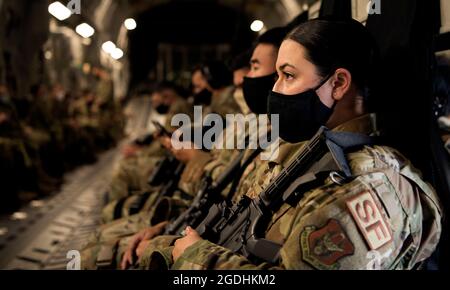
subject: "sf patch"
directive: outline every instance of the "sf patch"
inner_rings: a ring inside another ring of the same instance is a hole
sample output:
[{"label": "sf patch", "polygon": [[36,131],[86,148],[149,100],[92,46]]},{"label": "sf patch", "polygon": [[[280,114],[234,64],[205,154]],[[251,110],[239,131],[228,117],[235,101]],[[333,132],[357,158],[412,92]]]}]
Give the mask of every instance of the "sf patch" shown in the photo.
[{"label": "sf patch", "polygon": [[372,195],[369,191],[365,191],[346,201],[347,206],[358,226],[371,250],[376,250],[392,241],[392,235],[391,230],[384,218],[381,210]]},{"label": "sf patch", "polygon": [[337,220],[331,218],[326,225],[318,229],[314,226],[309,226],[305,228],[301,234],[300,240],[302,252],[302,259],[315,268],[321,270],[335,270],[340,268],[340,264],[338,262],[341,258],[354,254],[354,246],[347,236],[344,230]]}]

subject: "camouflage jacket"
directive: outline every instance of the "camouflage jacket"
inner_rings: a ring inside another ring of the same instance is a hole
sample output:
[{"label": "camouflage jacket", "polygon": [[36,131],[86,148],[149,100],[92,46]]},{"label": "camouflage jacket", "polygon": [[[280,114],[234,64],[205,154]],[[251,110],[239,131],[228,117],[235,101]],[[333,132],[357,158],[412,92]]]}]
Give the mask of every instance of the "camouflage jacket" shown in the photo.
[{"label": "camouflage jacket", "polygon": [[[196,269],[412,269],[431,255],[438,243],[441,232],[441,208],[437,197],[433,189],[421,179],[420,173],[396,150],[380,146],[367,146],[363,149],[346,155],[355,178],[343,185],[339,185],[328,179],[319,187],[305,193],[302,199],[294,206],[284,204],[275,214],[266,232],[266,238],[283,245],[280,252],[281,257],[278,264],[254,264],[245,258],[222,247],[205,240],[200,241],[188,248],[174,264],[171,256],[173,237],[163,237],[154,243],[160,247],[148,253],[147,268]],[[278,164],[267,163],[262,175],[257,178],[263,182],[255,184],[258,188],[253,193],[258,192],[274,179],[279,171],[296,151],[294,146],[288,154],[281,154]],[[374,134],[373,118],[365,116],[341,125],[336,130]],[[162,239],[166,239],[165,247],[161,247]],[[250,195],[254,196],[250,187]]]},{"label": "camouflage jacket", "polygon": [[[237,131],[236,127],[226,127],[222,132],[217,141],[221,143],[221,147],[216,146],[209,152],[200,152],[195,160],[191,160],[187,165],[183,173],[179,186],[185,191],[190,193],[194,193],[199,189],[201,178],[207,175],[211,176],[212,180],[216,180],[221,173],[226,167],[239,153],[237,149],[226,149],[227,140],[235,140],[240,138],[245,132]],[[203,111],[204,114],[214,112],[225,118],[227,114],[234,114],[242,112],[242,106],[237,104],[233,96],[235,92],[233,87],[228,87],[213,100],[210,107]]]},{"label": "camouflage jacket", "polygon": [[171,126],[171,121],[174,115],[179,114],[186,114],[192,117],[192,109],[190,104],[184,99],[180,97],[177,97],[170,107],[168,112],[166,115],[166,120],[164,125],[166,129],[170,131],[175,131],[173,130],[177,129]]},{"label": "camouflage jacket", "polygon": [[234,92],[235,88],[233,86],[229,86],[219,93],[213,95],[211,103],[209,107],[204,110],[205,113],[216,113],[224,117],[228,114],[234,114],[242,112],[240,108],[236,102],[234,96]]},{"label": "camouflage jacket", "polygon": [[[229,164],[239,155],[240,151],[237,149],[228,149],[224,146],[214,149],[208,153],[200,151],[196,158],[188,163],[183,171],[181,178],[178,184],[178,186],[181,190],[189,195],[194,196],[196,192],[200,189],[202,178],[209,175],[213,181],[216,181],[223,172],[227,169]],[[227,127],[223,132],[222,136],[219,138],[220,142],[226,143],[229,138],[235,140],[239,138],[245,139],[244,135],[248,135],[251,131],[247,130],[236,130]],[[173,198],[165,199],[164,203],[169,202],[170,206],[165,208],[176,209],[177,215],[180,211],[176,205],[188,205],[191,203],[187,199],[185,203],[179,203],[180,196],[177,195]],[[244,156],[241,162],[243,162],[249,158],[250,154],[255,150],[249,149],[244,152]],[[248,170],[243,174],[247,177],[256,166],[252,165],[250,170]],[[228,193],[230,188],[230,183],[222,192],[224,195]],[[157,203],[153,208],[158,208],[157,212],[161,212]],[[173,216],[169,213],[164,213],[168,216]]]}]

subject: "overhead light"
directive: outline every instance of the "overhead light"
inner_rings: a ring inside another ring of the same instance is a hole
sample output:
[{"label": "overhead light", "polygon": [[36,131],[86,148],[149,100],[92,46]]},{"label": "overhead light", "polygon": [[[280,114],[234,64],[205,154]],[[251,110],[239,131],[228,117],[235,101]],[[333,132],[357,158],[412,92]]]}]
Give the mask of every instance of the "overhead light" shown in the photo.
[{"label": "overhead light", "polygon": [[103,51],[104,51],[109,54],[110,54],[116,49],[116,45],[111,41],[106,41],[108,42],[103,43],[102,47]]},{"label": "overhead light", "polygon": [[70,10],[60,2],[56,1],[49,5],[48,9],[49,13],[59,20],[62,21],[69,18],[72,14]]},{"label": "overhead light", "polygon": [[124,53],[120,48],[115,48],[113,52],[111,53],[111,57],[116,60],[118,60],[123,57]]},{"label": "overhead light", "polygon": [[126,19],[124,23],[125,26],[128,30],[132,30],[136,29],[137,25],[136,21],[132,18],[127,18],[129,19]]},{"label": "overhead light", "polygon": [[305,5],[304,3],[302,7],[303,11],[307,11],[309,8],[309,6],[306,2]]},{"label": "overhead light", "polygon": [[256,20],[254,21],[253,21],[250,27],[252,31],[256,32],[260,32],[264,27],[264,23],[260,20]]},{"label": "overhead light", "polygon": [[85,38],[88,38],[94,35],[95,31],[93,27],[86,23],[82,23],[76,27],[76,32],[80,35]]}]

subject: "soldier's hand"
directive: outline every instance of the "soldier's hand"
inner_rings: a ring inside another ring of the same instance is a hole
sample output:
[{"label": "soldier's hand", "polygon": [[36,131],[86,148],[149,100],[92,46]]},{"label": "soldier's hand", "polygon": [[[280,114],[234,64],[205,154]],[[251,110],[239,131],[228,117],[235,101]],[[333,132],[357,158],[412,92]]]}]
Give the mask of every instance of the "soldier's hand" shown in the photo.
[{"label": "soldier's hand", "polygon": [[138,261],[140,260],[145,250],[148,246],[151,240],[144,240],[140,242],[136,250],[136,255],[138,259]]},{"label": "soldier's hand", "polygon": [[159,133],[160,132],[156,132],[152,133],[152,136],[154,140],[157,140],[162,137]]},{"label": "soldier's hand", "polygon": [[139,244],[142,240],[146,230],[142,230],[133,236],[122,258],[121,265],[121,269],[125,271],[128,267],[128,266],[133,264],[133,254],[135,249]]},{"label": "soldier's hand", "polygon": [[179,162],[187,163],[191,160],[194,160],[197,155],[199,152],[199,150],[192,147],[192,149],[186,149],[172,150],[172,152],[177,160],[181,161]]},{"label": "soldier's hand", "polygon": [[159,142],[163,145],[162,146],[168,150],[172,150],[171,138],[170,138],[166,136],[162,137],[160,137],[158,138]]},{"label": "soldier's hand", "polygon": [[175,157],[177,159],[181,162],[185,163],[185,164],[192,160],[195,160],[200,153],[202,152],[194,143],[187,141],[186,142],[182,142],[179,144],[181,149],[172,149],[172,153]]},{"label": "soldier's hand", "polygon": [[139,146],[133,145],[127,145],[123,148],[122,153],[125,158],[129,158],[136,155],[136,154],[141,148]]},{"label": "soldier's hand", "polygon": [[121,263],[121,269],[124,270],[128,268],[128,266],[132,265],[135,261],[133,261],[134,254],[137,254],[137,249],[141,242],[145,240],[150,240],[154,237],[162,232],[167,224],[167,222],[163,222],[159,224],[142,230],[133,236],[128,247],[123,256]]},{"label": "soldier's hand", "polygon": [[175,242],[175,246],[172,252],[173,261],[176,262],[181,255],[183,254],[186,249],[198,242],[202,240],[202,239],[196,231],[190,227],[187,227],[185,231],[186,235],[186,236],[180,239],[179,239]]},{"label": "soldier's hand", "polygon": [[149,240],[162,233],[168,223],[168,221],[165,221],[158,224],[147,229],[144,235],[143,240]]}]

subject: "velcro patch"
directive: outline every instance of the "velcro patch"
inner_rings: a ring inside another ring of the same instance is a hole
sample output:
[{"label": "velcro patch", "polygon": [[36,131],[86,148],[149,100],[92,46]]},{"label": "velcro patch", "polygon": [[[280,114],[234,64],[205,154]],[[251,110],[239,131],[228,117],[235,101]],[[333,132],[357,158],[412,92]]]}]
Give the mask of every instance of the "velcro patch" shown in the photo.
[{"label": "velcro patch", "polygon": [[365,191],[346,201],[347,206],[357,224],[359,229],[362,233],[371,250],[376,250],[388,243],[392,241],[392,233],[384,218],[378,205],[369,191]]},{"label": "velcro patch", "polygon": [[302,252],[302,259],[315,268],[321,270],[335,270],[340,268],[339,260],[346,256],[354,255],[354,247],[352,243],[349,239],[344,230],[337,220],[331,219],[321,228],[317,229],[317,226],[311,226],[305,227],[304,231],[301,234],[300,241]]}]

